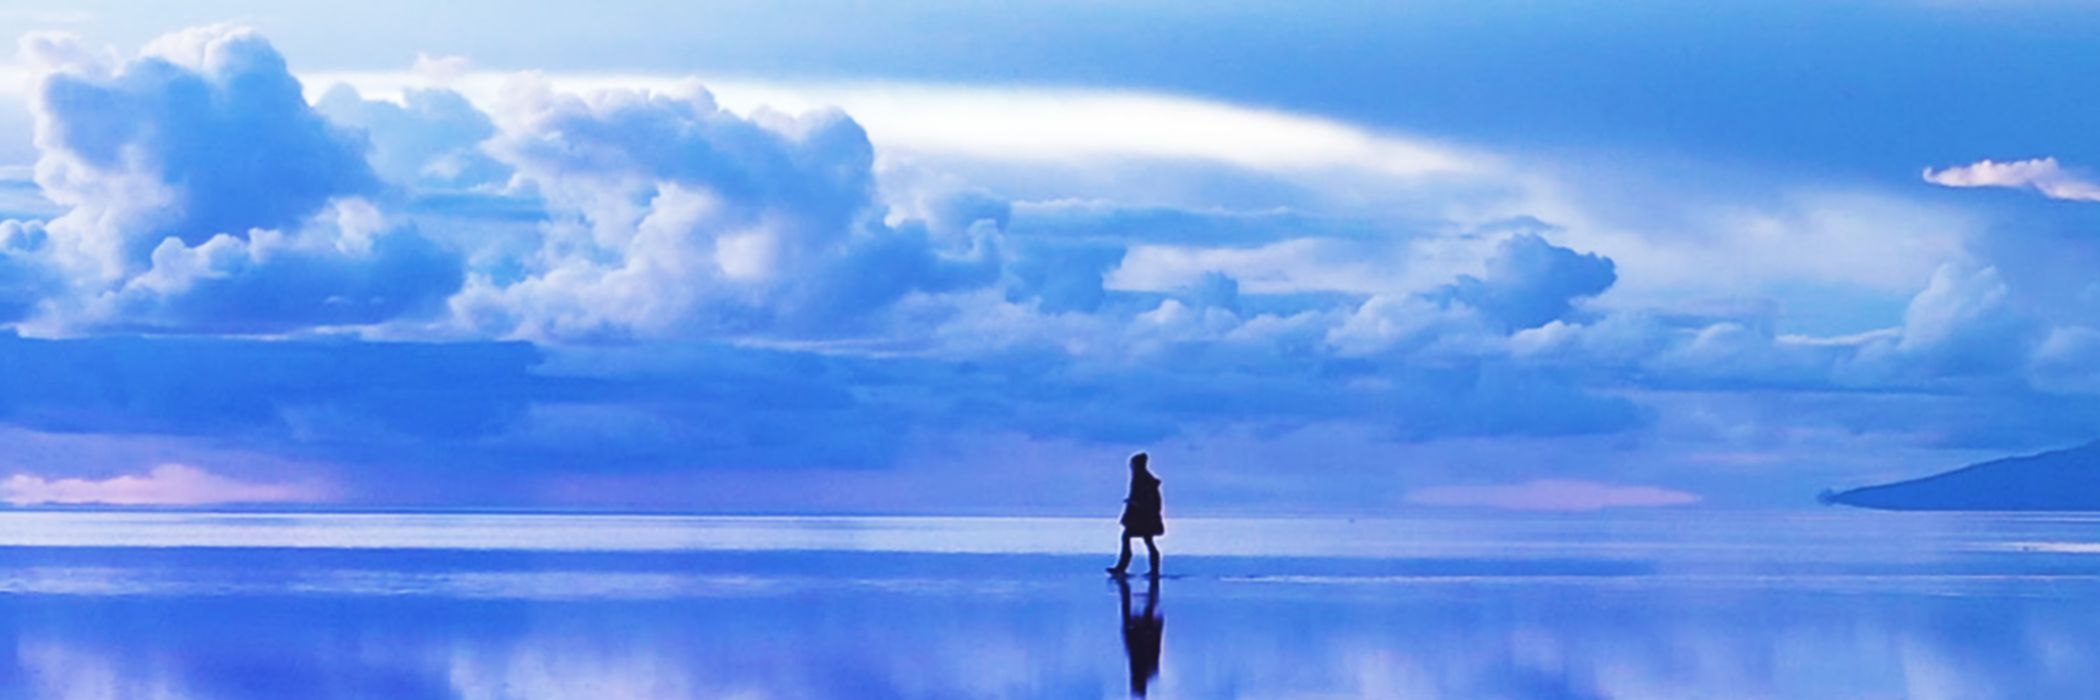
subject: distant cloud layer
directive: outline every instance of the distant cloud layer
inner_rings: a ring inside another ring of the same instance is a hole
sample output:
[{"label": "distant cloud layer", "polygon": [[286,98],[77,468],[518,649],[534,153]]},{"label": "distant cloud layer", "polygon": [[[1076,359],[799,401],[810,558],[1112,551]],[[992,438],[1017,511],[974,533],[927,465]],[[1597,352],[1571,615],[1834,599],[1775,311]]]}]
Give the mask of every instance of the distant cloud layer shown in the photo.
[{"label": "distant cloud layer", "polygon": [[326,488],[313,484],[256,483],[221,476],[188,465],[167,464],[158,466],[143,474],[118,476],[100,480],[73,478],[50,479],[26,474],[15,474],[0,482],[0,501],[15,505],[51,505],[196,506],[200,505],[312,503],[328,500],[331,495]]},{"label": "distant cloud layer", "polygon": [[[359,502],[737,507],[764,494],[894,473],[895,487],[836,497],[903,510],[966,502],[1014,481],[1056,484],[1066,459],[1115,461],[1142,446],[1179,465],[1175,492],[1202,502],[1290,509],[1253,484],[1289,484],[1306,492],[1303,510],[1419,504],[1572,509],[1692,503],[1756,479],[1701,467],[1700,454],[1770,453],[1800,495],[1926,450],[2000,450],[2088,437],[2100,414],[2099,364],[2081,358],[2100,342],[2093,245],[2069,235],[2042,243],[1993,229],[1986,214],[1879,190],[1697,183],[1710,172],[1525,156],[1303,115],[1177,96],[1053,89],[887,86],[773,90],[746,84],[739,105],[694,81],[476,72],[463,58],[422,56],[413,72],[306,85],[270,43],[252,29],[216,26],[174,32],[129,58],[66,35],[23,39],[36,137],[33,189],[43,203],[0,223],[0,427],[54,443],[93,434],[125,449],[17,478],[33,498],[129,490],[258,494],[318,478],[332,489],[275,493]],[[2032,187],[2056,198],[2100,198],[2082,178],[2044,159],[1926,170],[1926,181],[1953,187]],[[149,449],[238,466],[243,480],[184,470],[135,475]]]}]

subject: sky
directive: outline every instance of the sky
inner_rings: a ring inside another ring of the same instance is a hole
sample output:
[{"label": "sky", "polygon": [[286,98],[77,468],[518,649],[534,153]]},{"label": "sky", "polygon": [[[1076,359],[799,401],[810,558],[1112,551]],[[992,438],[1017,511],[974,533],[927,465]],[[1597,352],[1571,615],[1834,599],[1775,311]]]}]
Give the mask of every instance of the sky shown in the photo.
[{"label": "sky", "polygon": [[590,509],[755,513],[1115,513],[1130,452],[1151,451],[1173,514],[1376,515],[1434,509],[1812,508],[1817,494],[2100,439],[2100,134],[2086,82],[2100,67],[2100,6],[2066,0],[1567,4],[1480,2],[1253,4],[1162,2],[455,3],[376,1],[341,4],[64,2],[0,6],[0,32],[18,41],[0,68],[0,500],[17,505]]}]

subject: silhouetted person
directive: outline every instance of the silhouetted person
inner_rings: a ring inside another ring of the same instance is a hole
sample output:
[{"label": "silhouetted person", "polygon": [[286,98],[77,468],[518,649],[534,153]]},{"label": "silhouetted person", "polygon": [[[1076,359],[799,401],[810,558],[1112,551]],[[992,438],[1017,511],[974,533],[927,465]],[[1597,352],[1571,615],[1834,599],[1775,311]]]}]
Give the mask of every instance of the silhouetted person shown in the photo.
[{"label": "silhouetted person", "polygon": [[1142,538],[1148,551],[1149,575],[1156,578],[1161,573],[1160,553],[1153,539],[1165,533],[1162,512],[1163,506],[1159,479],[1148,470],[1148,454],[1140,451],[1130,457],[1131,481],[1123,512],[1120,519],[1123,529],[1119,560],[1106,570],[1121,577],[1126,572],[1132,556],[1131,538]]},{"label": "silhouetted person", "polygon": [[1142,615],[1134,616],[1131,610],[1131,590],[1127,580],[1119,577],[1116,581],[1121,600],[1122,633],[1128,662],[1131,696],[1141,698],[1146,696],[1148,684],[1158,673],[1163,634],[1164,618],[1158,613],[1159,581],[1158,577],[1149,577]]}]

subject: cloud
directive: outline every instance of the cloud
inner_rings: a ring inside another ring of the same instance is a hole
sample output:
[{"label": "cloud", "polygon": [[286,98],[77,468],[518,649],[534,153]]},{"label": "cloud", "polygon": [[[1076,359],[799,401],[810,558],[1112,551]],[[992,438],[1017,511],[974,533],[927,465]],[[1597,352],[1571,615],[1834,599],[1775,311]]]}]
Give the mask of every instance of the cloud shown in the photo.
[{"label": "cloud", "polygon": [[1109,297],[1106,281],[1109,271],[1125,258],[1126,252],[1121,246],[1110,243],[1079,243],[1033,240],[1010,243],[1003,249],[1008,258],[1005,266],[1007,299],[1014,302],[1035,302],[1041,311],[1055,314],[1071,312],[1092,314],[1100,310]]},{"label": "cloud", "polygon": [[[37,228],[38,236],[12,235],[0,256],[0,289],[39,291],[28,325],[44,332],[67,333],[99,328],[186,332],[274,332],[326,325],[363,324],[442,309],[438,302],[461,285],[460,261],[407,226],[397,225],[371,203],[380,186],[366,159],[363,137],[330,122],[308,106],[281,56],[257,32],[215,25],[171,34],[151,42],[138,58],[119,62],[64,36],[31,35],[22,49],[40,69],[30,101],[37,120],[37,184],[66,211],[45,223],[10,223],[17,232]],[[7,279],[37,279],[35,286]]]},{"label": "cloud", "polygon": [[[1995,266],[1965,267],[1949,264],[1936,272],[1930,284],[1918,293],[1906,310],[1899,349],[1914,350],[1947,346],[1973,337],[2007,339],[2004,334],[1989,332],[2004,329],[1997,324],[2008,317],[2007,300],[2010,290]],[[1983,333],[1976,329],[1983,325]]]},{"label": "cloud", "polygon": [[495,126],[488,116],[458,93],[444,89],[409,89],[402,93],[400,102],[364,99],[355,89],[340,83],[326,92],[313,108],[334,123],[361,130],[372,145],[368,161],[377,175],[390,182],[427,189],[464,188],[501,185],[510,176],[510,169],[479,150],[480,144],[495,135]]},{"label": "cloud", "polygon": [[31,315],[39,302],[50,294],[58,284],[57,276],[40,257],[47,245],[48,239],[42,222],[5,220],[0,222],[0,323],[19,321]]},{"label": "cloud", "polygon": [[1439,507],[1468,507],[1531,511],[1590,511],[1613,508],[1682,506],[1698,503],[1702,498],[1695,494],[1654,486],[1624,485],[1565,479],[1541,479],[1516,484],[1468,486],[1440,486],[1417,489],[1408,493],[1405,500],[1410,504]]},{"label": "cloud", "polygon": [[143,264],[164,237],[195,245],[221,233],[241,236],[251,229],[293,226],[336,196],[372,194],[377,184],[363,157],[364,144],[352,134],[330,124],[309,107],[282,57],[257,33],[242,28],[215,26],[187,30],[156,39],[139,58],[112,69],[70,57],[85,54],[68,40],[34,37],[23,48],[47,65],[31,98],[37,117],[37,180],[50,199],[73,208],[51,224],[61,243],[98,255],[105,266],[127,270]]},{"label": "cloud", "polygon": [[1327,331],[1325,342],[1344,356],[1362,356],[1400,352],[1409,353],[1433,349],[1465,351],[1477,348],[1479,343],[1492,337],[1493,332],[1472,309],[1465,307],[1454,308],[1417,295],[1378,295],[1365,300],[1344,322]]},{"label": "cloud", "polygon": [[1617,282],[1614,261],[1593,253],[1581,253],[1546,242],[1539,234],[1526,232],[1508,237],[1500,243],[1482,276],[1464,275],[1443,290],[1443,296],[1481,311],[1511,330],[1531,329],[1568,316],[1576,300],[1600,294]]},{"label": "cloud", "polygon": [[2100,329],[2080,325],[2052,328],[2035,349],[2029,369],[2029,382],[2036,390],[2051,393],[2069,393],[2100,394]]},{"label": "cloud", "polygon": [[1440,353],[1497,354],[1506,344],[1505,335],[1560,321],[1570,315],[1575,301],[1602,293],[1617,279],[1611,259],[1554,245],[1534,233],[1525,232],[1503,238],[1485,262],[1485,275],[1461,274],[1451,282],[1414,294],[1374,294],[1328,334],[1328,342],[1346,354],[1360,355],[1401,350],[1432,350]]},{"label": "cloud", "polygon": [[[1900,324],[1837,337],[1779,333],[1777,311],[1749,309],[1721,314],[1662,314],[1652,310],[1616,310],[1578,321],[1557,321],[1509,335],[1506,347],[1513,356],[1544,365],[1564,367],[1618,385],[1678,390],[1901,391],[1953,392],[1972,396],[2002,390],[2005,383],[2021,381],[2030,363],[2042,361],[2037,349],[2053,327],[1996,267],[1967,261],[1947,263],[1906,304]],[[2061,369],[2061,357],[2048,360]]]},{"label": "cloud", "polygon": [[113,293],[94,299],[83,320],[104,328],[169,332],[264,333],[323,326],[356,326],[407,316],[428,316],[443,310],[442,300],[462,283],[461,259],[408,229],[356,230],[359,224],[345,222],[371,213],[358,211],[359,202],[345,200],[338,228],[327,226],[290,235],[258,229],[245,239],[222,234],[194,247],[170,238],[154,251],[152,267]]},{"label": "cloud", "polygon": [[[904,82],[848,83],[711,80],[710,90],[735,111],[842,109],[878,136],[879,144],[898,153],[1041,164],[1152,160],[1192,160],[1247,168],[1295,171],[1341,171],[1410,178],[1474,174],[1500,167],[1493,157],[1429,139],[1379,132],[1324,118],[1170,94],[1076,88],[992,88]],[[546,73],[542,78],[556,90],[579,93],[638,88],[654,92],[677,92],[689,80],[677,75]],[[350,83],[366,94],[383,95],[408,89],[419,81],[413,73],[319,73],[315,81]],[[511,76],[493,71],[458,74],[448,84],[482,101],[494,101]]]},{"label": "cloud", "polygon": [[448,55],[434,55],[424,52],[418,52],[412,67],[412,72],[428,81],[438,85],[445,85],[454,82],[467,73],[472,62],[464,56]]},{"label": "cloud", "polygon": [[2000,162],[1989,160],[1937,170],[1926,168],[1922,174],[1924,180],[1941,186],[1963,188],[1991,187],[2014,188],[2032,188],[2053,199],[2077,201],[2100,201],[2100,184],[2061,166],[2054,157],[2018,161]]},{"label": "cloud", "polygon": [[15,505],[81,504],[137,506],[189,506],[225,504],[312,503],[331,500],[330,489],[315,483],[264,483],[239,480],[182,464],[166,464],[155,467],[143,474],[118,476],[100,480],[73,478],[48,478],[27,474],[13,474],[0,483],[0,500]]},{"label": "cloud", "polygon": [[2027,362],[2048,327],[2017,300],[2010,282],[1993,266],[1967,262],[1945,264],[1907,306],[1897,335],[1861,348],[1855,370],[1875,376],[1898,378],[1949,376],[1990,377],[2016,376],[2020,367]]},{"label": "cloud", "polygon": [[[1396,451],[1504,440],[1571,441],[1639,452],[1662,428],[1697,421],[1657,409],[1690,394],[1712,400],[1697,431],[1728,446],[1848,430],[1857,441],[1974,442],[1983,429],[1950,427],[1959,399],[2010,409],[1990,429],[2032,421],[2016,439],[2053,439],[2081,428],[2091,309],[2052,304],[2080,294],[2079,239],[2048,239],[2033,257],[2072,272],[2056,282],[1993,250],[1971,212],[1882,196],[1725,195],[1622,173],[1656,170],[1573,162],[1572,174],[1328,119],[1167,95],[966,86],[699,84],[657,77],[499,76],[436,58],[391,85],[294,80],[273,48],[249,30],[210,28],[176,34],[129,58],[45,35],[24,44],[36,64],[41,182],[62,208],[48,220],[0,222],[0,325],[69,342],[0,337],[0,421],[29,431],[224,443],[281,460],[343,467],[349,498],[549,498],[549,484],[583,473],[661,484],[703,472],[906,469],[939,456],[943,438],[1101,447],[1238,435],[1351,434],[1337,461],[1375,462]],[[1804,304],[1834,300],[1835,330],[1803,327]],[[271,335],[271,341],[164,336]]]},{"label": "cloud", "polygon": [[1369,294],[1406,290],[1412,271],[1406,261],[1411,251],[1396,241],[1356,241],[1325,237],[1301,237],[1249,246],[1196,246],[1139,242],[1130,246],[1122,261],[1109,274],[1105,281],[1110,288],[1145,291],[1165,291],[1196,283],[1209,273],[1221,273],[1240,281],[1249,292],[1285,293],[1311,291],[1330,291]]},{"label": "cloud", "polygon": [[380,343],[342,339],[272,340],[196,337],[94,337],[52,340],[26,338],[0,333],[0,367],[7,368],[7,381],[0,384],[0,421],[52,432],[128,434],[239,435],[248,443],[278,448],[303,441],[333,444],[350,449],[371,449],[393,439],[473,438],[496,431],[523,412],[523,402],[535,392],[557,392],[564,383],[532,376],[529,371],[541,358],[539,350],[520,343]]},{"label": "cloud", "polygon": [[625,91],[578,97],[528,80],[516,84],[498,115],[501,132],[488,147],[546,199],[556,219],[542,229],[544,244],[518,265],[527,271],[515,282],[480,277],[453,303],[461,318],[482,332],[535,338],[658,337],[723,334],[742,335],[830,336],[867,331],[877,313],[908,295],[988,287],[999,278],[996,216],[935,229],[919,221],[889,222],[876,198],[872,147],[857,122],[835,110],[792,116],[765,111],[748,118],[721,109],[707,92],[693,85],[673,94]]}]

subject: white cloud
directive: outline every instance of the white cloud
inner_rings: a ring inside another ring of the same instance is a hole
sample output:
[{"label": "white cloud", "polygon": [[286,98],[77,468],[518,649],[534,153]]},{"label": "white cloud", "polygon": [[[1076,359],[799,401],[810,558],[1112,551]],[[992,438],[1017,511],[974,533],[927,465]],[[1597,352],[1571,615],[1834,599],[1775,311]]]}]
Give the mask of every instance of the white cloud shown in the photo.
[{"label": "white cloud", "polygon": [[1209,160],[1253,169],[1289,171],[1343,169],[1403,177],[1472,172],[1486,169],[1486,157],[1434,142],[1377,132],[1313,116],[1162,94],[1069,89],[962,88],[932,85],[778,86],[730,83],[719,88],[725,99],[777,104],[814,101],[842,106],[862,121],[883,145],[919,152],[967,154],[977,158],[1052,161],[1125,158]]},{"label": "white cloud", "polygon": [[2100,183],[2096,183],[2062,167],[2054,157],[2004,162],[1984,160],[1964,166],[1957,166],[1939,170],[1925,168],[1921,176],[1928,182],[1948,187],[1967,188],[1987,187],[2032,188],[2053,199],[2091,202],[2100,200]]},{"label": "white cloud", "polygon": [[[1058,88],[881,82],[835,83],[708,78],[705,85],[722,107],[738,114],[838,107],[867,129],[886,191],[941,170],[1016,198],[1102,197],[1127,204],[1241,208],[1303,205],[1378,222],[1376,241],[1285,243],[1288,238],[1316,238],[1320,232],[1279,230],[1276,240],[1209,247],[1199,240],[1139,245],[1108,281],[1108,288],[1163,292],[1213,270],[1234,276],[1251,292],[1326,289],[1368,294],[1407,291],[1440,284],[1485,256],[1450,234],[1517,216],[1537,216],[1562,230],[1555,240],[1614,258],[1624,278],[1603,304],[1635,305],[1837,288],[1893,298],[1912,292],[1981,228],[1965,211],[1873,192],[1795,186],[1774,198],[1699,191],[1712,172],[1686,172],[1686,166],[1562,156],[1543,160],[1293,113],[1168,94]],[[539,76],[557,90],[580,93],[623,88],[675,94],[693,89],[690,77],[556,73]],[[370,95],[402,94],[424,83],[410,72],[313,74],[309,91],[343,80]],[[505,75],[474,70],[452,85],[478,104],[494,104]],[[1439,256],[1439,247],[1466,252],[1457,268]],[[1445,221],[1454,225],[1418,236],[1421,221]]]},{"label": "white cloud", "polygon": [[496,133],[490,117],[458,93],[444,89],[411,89],[394,100],[368,100],[348,86],[338,85],[315,103],[315,109],[335,123],[362,130],[371,143],[367,159],[378,174],[389,181],[431,190],[476,188],[493,189],[508,179],[510,172],[480,150],[480,144]]},{"label": "white cloud", "polygon": [[1609,508],[1678,506],[1696,503],[1703,499],[1696,494],[1653,486],[1623,485],[1564,479],[1541,479],[1516,484],[1467,486],[1442,486],[1417,489],[1407,493],[1406,502],[1417,505],[1444,507],[1468,507],[1536,511],[1589,511]]},{"label": "white cloud", "polygon": [[[1306,114],[1271,110],[1168,94],[1072,88],[1000,87],[889,82],[825,83],[710,78],[705,84],[725,108],[747,115],[769,109],[797,112],[837,107],[854,116],[884,153],[962,155],[973,159],[1061,163],[1124,159],[1189,159],[1263,170],[1300,171],[1343,170],[1403,177],[1479,173],[1499,167],[1491,156],[1431,140],[1375,131]],[[555,90],[585,94],[620,89],[676,94],[690,88],[691,77],[642,74],[547,74],[535,74]],[[392,96],[431,82],[421,71],[405,73],[308,73],[310,100],[334,83],[346,83],[367,95]],[[511,74],[481,71],[452,74],[448,85],[484,105],[496,102]]]},{"label": "white cloud", "polygon": [[1417,351],[1426,348],[1464,348],[1489,335],[1491,331],[1471,308],[1444,304],[1416,295],[1378,295],[1368,299],[1343,321],[1329,330],[1325,337],[1326,344],[1340,354],[1347,356],[1365,356],[1398,350]]},{"label": "white cloud", "polygon": [[71,478],[50,479],[30,474],[15,474],[0,482],[0,500],[15,505],[57,504],[144,505],[201,505],[247,503],[308,503],[329,500],[330,489],[316,483],[266,483],[245,481],[215,474],[188,465],[164,464],[139,475],[124,475],[102,480]]},{"label": "white cloud", "polygon": [[419,52],[412,68],[412,72],[435,85],[447,86],[455,82],[467,73],[471,65],[470,61],[466,57],[450,55],[435,55]]},{"label": "white cloud", "polygon": [[[387,217],[360,197],[381,195],[382,185],[368,165],[364,137],[324,118],[302,99],[301,87],[270,42],[249,28],[216,25],[175,32],[156,39],[128,62],[67,35],[37,34],[22,39],[22,54],[36,72],[28,103],[35,116],[36,184],[64,212],[40,225],[40,241],[24,246],[21,237],[1,251],[0,274],[32,262],[43,269],[26,280],[45,295],[24,327],[33,333],[62,334],[104,328],[174,332],[273,332],[325,325],[365,324],[442,308],[440,300],[461,285],[460,260],[416,232],[412,224],[378,230]],[[0,313],[22,308],[21,299],[0,299]],[[29,289],[30,284],[0,280],[0,288]]]},{"label": "white cloud", "polygon": [[541,231],[543,246],[520,264],[526,274],[513,282],[478,275],[452,304],[459,317],[487,334],[543,339],[599,337],[846,335],[907,295],[980,288],[998,280],[996,225],[937,231],[918,221],[886,222],[875,184],[874,149],[858,122],[834,108],[790,116],[762,109],[747,117],[723,110],[708,91],[692,82],[670,92],[619,90],[583,95],[559,90],[547,81],[524,75],[510,85],[494,113],[499,132],[484,148],[518,173],[513,181],[544,196],[552,219]]},{"label": "white cloud", "polygon": [[[1916,350],[1953,342],[1974,328],[2006,317],[2006,302],[2010,289],[1995,267],[1965,267],[1949,264],[1937,271],[1929,285],[1916,296],[1906,310],[1900,349]],[[1997,334],[1985,333],[1986,337],[2004,338]]]}]

